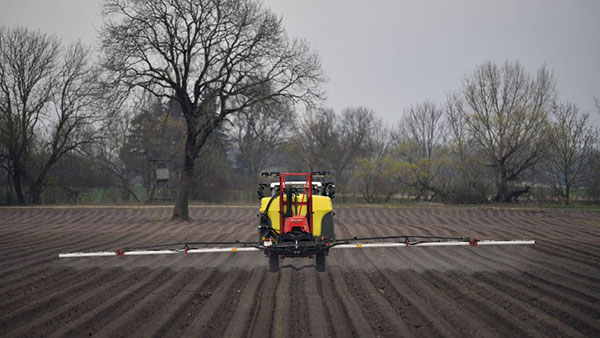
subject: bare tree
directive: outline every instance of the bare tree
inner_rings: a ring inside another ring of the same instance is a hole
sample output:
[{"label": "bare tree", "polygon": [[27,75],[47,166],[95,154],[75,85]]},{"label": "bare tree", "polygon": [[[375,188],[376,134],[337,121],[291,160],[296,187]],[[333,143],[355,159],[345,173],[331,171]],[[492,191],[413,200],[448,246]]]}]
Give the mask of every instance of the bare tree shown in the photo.
[{"label": "bare tree", "polygon": [[267,167],[277,165],[277,160],[281,160],[281,156],[277,156],[286,140],[288,131],[294,121],[294,117],[289,104],[284,103],[282,104],[258,104],[237,115],[232,121],[232,126],[230,129],[230,134],[234,144],[237,162],[243,174],[250,182],[248,183],[254,183],[261,170],[265,170]]},{"label": "bare tree", "polygon": [[293,131],[288,148],[288,161],[292,167],[298,170],[303,170],[307,166],[312,170],[333,170],[337,182],[343,185],[348,181],[349,171],[357,158],[365,155],[369,146],[369,139],[375,128],[375,116],[373,111],[363,107],[351,107],[344,109],[342,113],[338,114],[331,109],[320,109],[308,112]]},{"label": "bare tree", "polygon": [[399,190],[399,185],[397,181],[399,167],[398,162],[391,155],[390,151],[391,143],[390,130],[384,124],[382,120],[376,119],[373,123],[373,129],[369,135],[368,146],[368,152],[366,152],[356,159],[352,179],[353,184],[366,203],[387,203]]},{"label": "bare tree", "polygon": [[347,182],[348,178],[347,172],[357,157],[364,156],[370,151],[369,146],[376,145],[373,141],[373,136],[377,135],[375,129],[383,127],[381,123],[377,122],[374,111],[364,107],[351,107],[343,109],[340,124],[338,149],[332,159],[333,161],[332,166],[339,182],[343,184]]},{"label": "bare tree", "polygon": [[445,139],[445,130],[443,116],[443,111],[432,102],[427,101],[412,106],[406,110],[403,117],[393,135],[394,142],[397,146],[397,153],[402,163],[398,179],[403,185],[416,190],[418,199],[430,199],[437,195],[445,196],[446,192],[435,182],[436,178],[440,182],[440,176],[434,173],[441,164],[441,154],[440,149]]},{"label": "bare tree", "polygon": [[59,54],[59,43],[57,39],[43,34],[29,31],[23,28],[12,29],[0,28],[0,88],[2,92],[0,100],[0,112],[2,116],[2,121],[0,135],[2,144],[6,147],[7,168],[15,189],[17,202],[23,205],[26,201],[23,186],[23,182],[27,175],[26,165],[30,157],[38,125],[44,108],[51,99],[54,82],[53,76],[57,68],[57,58]]},{"label": "bare tree", "polygon": [[589,167],[590,172],[585,183],[587,188],[588,196],[590,200],[596,202],[597,204],[600,203],[600,148],[597,144],[591,155],[592,158],[590,168]]},{"label": "bare tree", "polygon": [[98,116],[92,108],[93,98],[98,95],[98,88],[94,86],[94,74],[89,62],[88,50],[78,42],[64,51],[56,38],[22,28],[9,29],[1,28],[0,33],[0,120],[0,141],[6,150],[6,168],[10,174],[15,190],[18,203],[22,204],[26,202],[23,184],[30,182],[31,203],[40,203],[40,197],[49,173],[62,156],[94,140]]},{"label": "bare tree", "polygon": [[313,170],[332,170],[332,159],[336,156],[340,136],[338,132],[338,116],[332,109],[320,108],[309,111],[303,116],[296,121],[285,148],[287,169],[294,171],[300,171],[308,169]]},{"label": "bare tree", "polygon": [[497,192],[495,198],[496,202],[508,202],[529,191],[530,186],[520,187],[516,186],[524,172],[540,161],[548,144],[548,113],[555,96],[555,81],[549,71],[544,67],[540,68],[535,77],[531,77],[519,62],[510,63],[506,61],[501,68],[491,62],[485,62],[465,79],[463,90],[465,101],[465,121],[469,132],[481,149],[490,167],[495,171]]},{"label": "bare tree", "polygon": [[437,107],[436,104],[430,101],[425,102],[413,105],[406,110],[393,136],[395,140],[398,144],[405,142],[411,142],[417,145],[419,157],[432,159],[435,149],[444,142],[445,132],[443,116],[443,110]]},{"label": "bare tree", "polygon": [[461,96],[458,93],[454,92],[447,96],[445,105],[446,125],[450,141],[449,143],[452,151],[458,155],[460,160],[462,161],[466,158],[470,144],[473,142],[466,128],[464,109],[464,102]]},{"label": "bare tree", "polygon": [[571,103],[555,104],[552,110],[552,115],[554,120],[550,128],[550,133],[552,137],[548,155],[547,169],[551,177],[556,192],[568,206],[571,201],[571,194],[576,190],[578,186],[584,183],[588,174],[591,174],[591,167],[594,157],[594,146],[597,138],[598,130],[593,128],[589,125],[589,114],[579,114],[578,107]]},{"label": "bare tree", "polygon": [[466,116],[464,113],[464,100],[458,92],[453,92],[448,95],[445,103],[446,133],[448,138],[447,143],[454,172],[452,183],[451,197],[452,201],[461,203],[470,202],[480,202],[487,201],[488,179],[486,179],[486,167],[484,162],[480,158],[476,142],[469,132],[466,123]]},{"label": "bare tree", "polygon": [[230,115],[244,110],[257,103],[285,98],[294,101],[309,101],[319,96],[319,84],[321,80],[321,68],[318,58],[303,41],[288,39],[277,16],[264,8],[255,0],[104,0],[103,12],[107,20],[102,37],[105,54],[104,63],[107,68],[115,72],[115,78],[131,88],[139,87],[160,97],[170,97],[179,103],[187,124],[183,171],[172,219],[189,219],[188,203],[196,158],[209,137]]},{"label": "bare tree", "polygon": [[98,107],[98,102],[103,102],[101,89],[96,84],[95,78],[97,73],[90,64],[89,50],[80,43],[76,43],[68,48],[62,56],[62,62],[55,78],[53,95],[43,119],[45,130],[49,134],[42,141],[43,162],[31,187],[32,203],[36,204],[40,203],[40,197],[47,178],[51,170],[63,155],[99,140],[98,131],[110,110],[108,106]]},{"label": "bare tree", "polygon": [[[134,179],[136,172],[136,168],[131,164],[135,163],[132,155],[125,146],[130,133],[131,123],[131,115],[121,112],[109,121],[103,135],[103,141],[95,144],[87,150],[87,155],[94,160],[95,165],[111,173],[118,180],[121,193],[121,199],[127,201],[131,195],[137,202],[141,202],[134,191]],[[148,165],[138,167],[146,168]]]}]

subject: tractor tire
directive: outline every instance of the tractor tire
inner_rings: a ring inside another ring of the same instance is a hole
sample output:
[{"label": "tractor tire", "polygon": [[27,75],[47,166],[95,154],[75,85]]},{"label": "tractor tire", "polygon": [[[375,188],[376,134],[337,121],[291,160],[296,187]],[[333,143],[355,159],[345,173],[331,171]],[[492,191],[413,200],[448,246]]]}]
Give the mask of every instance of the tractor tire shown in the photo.
[{"label": "tractor tire", "polygon": [[317,253],[315,259],[315,267],[317,271],[321,272],[325,272],[326,270],[326,257],[325,253]]},{"label": "tractor tire", "polygon": [[333,216],[333,212],[329,212],[323,216],[321,223],[321,236],[325,237],[329,239],[335,239],[334,223]]},{"label": "tractor tire", "polygon": [[280,259],[278,254],[269,254],[269,272],[279,272],[280,270]]}]

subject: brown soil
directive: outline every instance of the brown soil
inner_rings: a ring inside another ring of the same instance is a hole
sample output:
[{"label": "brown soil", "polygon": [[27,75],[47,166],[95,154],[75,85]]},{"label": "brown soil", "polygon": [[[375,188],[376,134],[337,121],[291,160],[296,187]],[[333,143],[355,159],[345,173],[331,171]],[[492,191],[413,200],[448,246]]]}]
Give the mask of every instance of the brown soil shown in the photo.
[{"label": "brown soil", "polygon": [[432,208],[343,208],[336,211],[337,234],[341,237],[403,234],[477,237],[481,239],[536,239],[536,246],[460,247],[427,247],[345,250],[333,250],[328,258],[326,274],[316,272],[311,259],[283,259],[281,273],[267,273],[267,259],[260,253],[215,254],[180,256],[125,257],[58,259],[57,253],[194,240],[253,240],[256,225],[255,208],[200,207],[192,209],[193,223],[168,223],[170,208],[70,208],[0,209],[0,336],[77,336],[170,337],[187,336],[204,337],[273,336],[277,337],[378,336],[600,336],[600,212],[590,211]]}]

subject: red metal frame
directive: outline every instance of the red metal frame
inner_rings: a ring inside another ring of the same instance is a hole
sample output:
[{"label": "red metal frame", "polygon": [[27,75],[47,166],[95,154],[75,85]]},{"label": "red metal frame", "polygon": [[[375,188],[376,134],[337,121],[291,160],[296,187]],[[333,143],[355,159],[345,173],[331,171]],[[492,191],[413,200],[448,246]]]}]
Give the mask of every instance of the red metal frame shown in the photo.
[{"label": "red metal frame", "polygon": [[[285,177],[290,176],[306,176],[306,181],[308,188],[305,187],[304,195],[308,197],[306,202],[299,202],[300,207],[300,211],[302,206],[302,205],[307,205],[307,210],[309,227],[311,235],[313,232],[312,199],[312,173],[280,173],[280,196],[279,200],[280,208],[280,229],[283,229],[284,223],[283,209],[284,203]],[[308,194],[306,194],[306,190],[308,190]]]}]

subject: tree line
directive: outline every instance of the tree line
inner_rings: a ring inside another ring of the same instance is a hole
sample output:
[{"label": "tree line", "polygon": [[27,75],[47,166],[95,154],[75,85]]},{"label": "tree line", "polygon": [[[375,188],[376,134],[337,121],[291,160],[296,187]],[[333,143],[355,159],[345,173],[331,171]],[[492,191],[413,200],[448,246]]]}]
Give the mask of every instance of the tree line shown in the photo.
[{"label": "tree line", "polygon": [[188,219],[188,199],[212,202],[249,201],[256,198],[254,189],[261,171],[331,170],[336,178],[339,199],[352,202],[383,203],[401,199],[455,203],[513,202],[527,200],[569,204],[573,201],[600,201],[600,156],[598,130],[591,125],[589,114],[580,112],[578,106],[558,98],[555,77],[545,66],[531,73],[519,62],[485,62],[466,75],[462,85],[448,94],[444,102],[418,102],[398,114],[397,122],[391,127],[367,107],[350,107],[337,111],[322,106],[324,77],[318,56],[303,40],[288,38],[280,18],[254,0],[105,0],[102,7],[106,22],[100,33],[101,52],[98,60],[84,44],[63,45],[56,37],[19,27],[0,29],[0,165],[2,169],[0,199],[1,204],[25,204],[85,202],[91,191],[112,191],[106,202],[147,202],[153,183],[152,161],[159,159],[169,162],[175,206],[172,218]]}]

